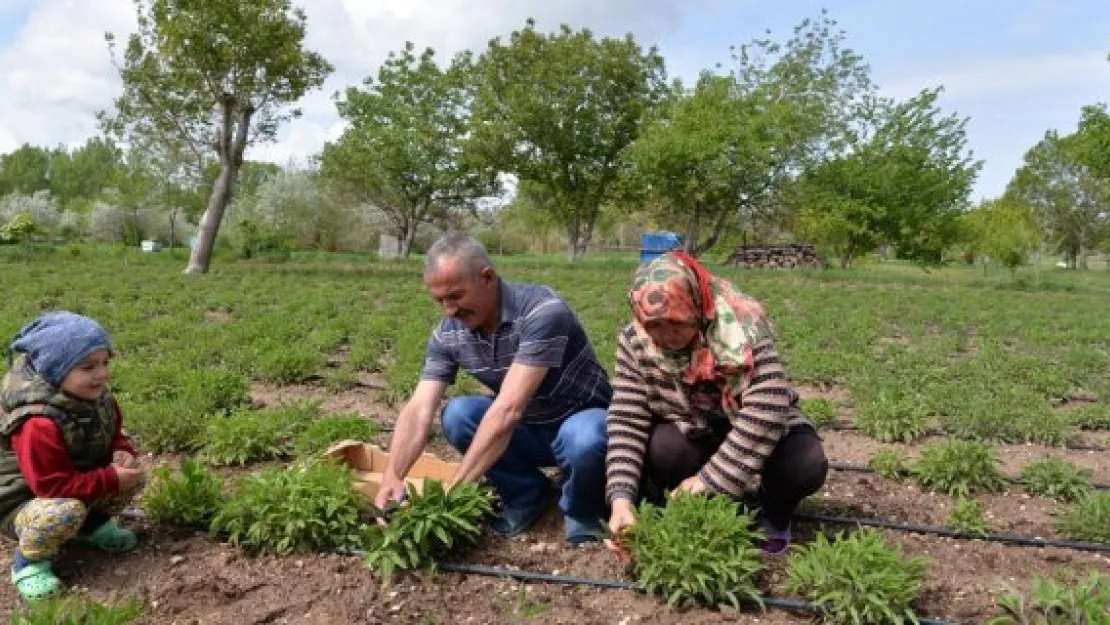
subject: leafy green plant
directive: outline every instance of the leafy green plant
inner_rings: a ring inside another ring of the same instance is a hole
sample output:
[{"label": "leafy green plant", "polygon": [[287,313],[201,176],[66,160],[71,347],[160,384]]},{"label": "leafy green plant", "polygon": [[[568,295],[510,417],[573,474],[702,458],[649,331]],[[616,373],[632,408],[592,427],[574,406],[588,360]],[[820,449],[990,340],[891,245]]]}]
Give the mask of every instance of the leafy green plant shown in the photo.
[{"label": "leafy green plant", "polygon": [[1064,502],[1075,502],[1087,495],[1091,491],[1093,471],[1081,468],[1070,462],[1057,458],[1048,458],[1031,462],[1022,468],[1021,477],[1025,488],[1030,494],[1048,497]]},{"label": "leafy green plant", "polygon": [[756,543],[763,537],[755,527],[752,513],[738,514],[738,504],[723,496],[706,497],[682,493],[669,500],[666,506],[661,508],[645,501],[639,508],[637,522],[624,538],[631,552],[634,564],[633,574],[645,591],[663,596],[673,608],[699,603],[714,605],[726,602],[737,608],[743,600],[763,604],[755,580],[763,567]]},{"label": "leafy green plant", "polygon": [[1061,515],[1057,523],[1058,529],[1070,538],[1075,540],[1097,542],[1110,544],[1110,492],[1103,492],[1095,494],[1090,494],[1080,499],[1072,508]]},{"label": "leafy green plant", "polygon": [[811,601],[820,609],[825,622],[836,625],[874,625],[890,623],[917,622],[912,605],[917,598],[930,560],[923,557],[905,557],[897,550],[887,546],[879,532],[872,529],[863,529],[851,534],[839,533],[833,541],[820,532],[813,543],[796,547],[788,562],[787,590]]},{"label": "leafy green plant", "polygon": [[996,601],[1003,614],[988,621],[984,625],[1110,625],[1110,578],[1104,577],[1092,569],[1085,580],[1077,576],[1071,581],[1054,580],[1037,575],[1032,584],[1032,596],[1029,600],[1017,590],[1011,590]]},{"label": "leafy green plant", "polygon": [[912,470],[915,477],[922,486],[931,490],[955,496],[966,497],[978,493],[1000,492],[1005,488],[1007,481],[998,469],[999,461],[990,449],[980,443],[972,441],[950,440],[949,441],[925,447]]},{"label": "leafy green plant", "polygon": [[375,438],[381,431],[381,425],[358,414],[337,414],[323,417],[309,424],[298,436],[295,443],[295,451],[298,456],[313,455],[324,451],[334,443],[343,440],[369,441]]},{"label": "leafy green plant", "polygon": [[224,486],[221,478],[196,461],[191,459],[183,461],[179,471],[173,472],[165,465],[154,470],[154,482],[143,492],[143,506],[149,514],[151,520],[157,523],[170,524],[192,527],[206,525],[216,513],[224,501]]},{"label": "leafy green plant", "polygon": [[296,437],[308,427],[319,408],[318,402],[295,402],[273,409],[258,411],[243,411],[212,419],[208,424],[202,454],[206,461],[216,465],[242,465],[250,462],[283,458],[293,453]]},{"label": "leafy green plant", "polygon": [[397,570],[407,570],[430,564],[457,545],[475,541],[481,533],[480,521],[492,512],[492,495],[486,487],[469,482],[459,484],[449,490],[445,489],[442,482],[435,480],[425,480],[422,494],[413,485],[409,486],[407,503],[395,510],[386,526],[373,525],[366,533],[366,564],[388,582]]},{"label": "leafy green plant", "polygon": [[308,346],[300,345],[275,344],[270,346],[259,355],[256,365],[257,374],[260,379],[277,384],[288,384],[300,381],[314,374],[323,367],[326,359],[320,351]]},{"label": "leafy green plant", "polygon": [[357,387],[360,382],[358,372],[346,367],[329,370],[324,377],[324,385],[327,390],[331,392],[342,392]]},{"label": "leafy green plant", "polygon": [[869,436],[883,442],[898,442],[909,443],[922,437],[929,431],[930,417],[917,402],[901,393],[889,393],[881,389],[875,396],[867,399],[858,409],[855,422],[859,429]]},{"label": "leafy green plant", "polygon": [[264,552],[285,555],[298,551],[317,551],[358,548],[363,545],[371,508],[366,498],[351,487],[351,471],[347,468],[330,462],[318,461],[285,468],[272,468],[241,478],[211,523],[212,532],[227,533],[230,542],[253,552]]},{"label": "leafy green plant", "polygon": [[821,428],[835,424],[836,420],[836,405],[827,399],[821,398],[811,398],[802,401],[802,411],[816,427]]},{"label": "leafy green plant", "polygon": [[143,604],[136,600],[106,604],[102,604],[85,597],[75,596],[69,596],[44,599],[30,603],[22,610],[12,610],[10,625],[128,625],[141,616],[144,610]]},{"label": "leafy green plant", "polygon": [[875,453],[871,457],[868,462],[868,466],[879,476],[889,479],[900,479],[910,473],[905,453],[899,450],[893,449],[886,449]]},{"label": "leafy green plant", "polygon": [[970,499],[960,498],[956,501],[946,525],[952,530],[980,537],[987,537],[991,531],[990,524],[986,518],[984,509],[980,501]]}]

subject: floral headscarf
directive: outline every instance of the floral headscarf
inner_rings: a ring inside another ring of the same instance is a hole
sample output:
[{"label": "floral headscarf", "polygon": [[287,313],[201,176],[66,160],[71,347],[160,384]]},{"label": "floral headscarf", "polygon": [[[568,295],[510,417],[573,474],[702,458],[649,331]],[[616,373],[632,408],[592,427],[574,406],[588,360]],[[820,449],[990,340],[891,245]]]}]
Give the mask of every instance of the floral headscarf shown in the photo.
[{"label": "floral headscarf", "polygon": [[[670,252],[641,267],[636,274],[628,296],[634,316],[633,325],[649,358],[663,370],[689,386],[708,382],[720,387],[722,408],[727,416],[734,417],[740,409],[738,398],[750,383],[753,369],[753,346],[774,333],[760,303],[738,291],[727,281],[713,276],[696,260],[681,252]],[[691,347],[676,353],[657,345],[643,327],[651,321],[666,321],[694,325],[701,331]]]}]

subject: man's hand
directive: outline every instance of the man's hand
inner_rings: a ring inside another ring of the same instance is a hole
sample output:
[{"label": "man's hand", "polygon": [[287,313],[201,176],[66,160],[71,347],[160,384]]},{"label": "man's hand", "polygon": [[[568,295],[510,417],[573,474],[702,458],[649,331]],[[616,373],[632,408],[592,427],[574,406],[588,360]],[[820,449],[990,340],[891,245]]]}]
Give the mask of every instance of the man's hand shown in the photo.
[{"label": "man's hand", "polygon": [[375,498],[375,506],[383,510],[391,504],[401,500],[405,494],[404,478],[419,457],[425,446],[428,434],[435,416],[435,411],[442,399],[447,387],[443,382],[425,380],[420,382],[398,417],[389,449],[389,459],[383,473],[382,484]]},{"label": "man's hand", "polygon": [[[397,505],[403,501],[407,495],[406,486],[404,481],[388,474],[383,476],[383,478],[381,486],[375,498],[374,506],[380,510],[385,511],[391,506]],[[377,519],[379,525],[385,525],[389,522],[387,516],[382,516]]]},{"label": "man's hand", "polygon": [[695,475],[683,481],[675,492],[680,491],[686,491],[692,494],[700,494],[706,491],[707,487],[699,476],[695,474]]},{"label": "man's hand", "polygon": [[111,465],[117,477],[119,485],[119,490],[125,491],[134,489],[144,475],[143,470],[139,468],[130,468],[117,465]]},{"label": "man's hand", "polygon": [[632,501],[626,498],[613,499],[611,506],[611,514],[609,522],[609,527],[611,534],[611,538],[605,540],[606,547],[619,553],[623,553],[624,549],[620,540],[623,531],[635,525],[636,521],[634,507]]},{"label": "man's hand", "polygon": [[113,452],[112,464],[124,468],[138,468],[139,465],[137,460],[133,455],[126,451],[121,450],[117,450]]}]

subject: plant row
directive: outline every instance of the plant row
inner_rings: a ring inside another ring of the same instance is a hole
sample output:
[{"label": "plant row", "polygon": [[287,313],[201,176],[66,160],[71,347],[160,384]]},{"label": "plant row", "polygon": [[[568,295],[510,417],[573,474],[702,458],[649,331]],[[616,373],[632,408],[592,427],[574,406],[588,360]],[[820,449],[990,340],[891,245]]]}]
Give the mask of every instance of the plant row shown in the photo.
[{"label": "plant row", "polygon": [[[985,535],[991,531],[981,503],[968,499],[975,494],[1002,492],[1011,482],[998,471],[999,460],[988,447],[973,441],[950,440],[946,442],[924,447],[918,461],[910,464],[904,454],[895,450],[884,450],[872,456],[868,464],[878,475],[893,479],[912,478],[925,489],[958,498],[948,522],[950,528],[970,534]],[[1110,543],[1110,492],[1095,493],[1091,486],[1092,472],[1057,458],[1049,458],[1028,463],[1021,471],[1021,485],[1029,494],[1048,497],[1072,505],[1061,513],[1057,520],[1057,528],[1063,535],[1075,540]]]}]

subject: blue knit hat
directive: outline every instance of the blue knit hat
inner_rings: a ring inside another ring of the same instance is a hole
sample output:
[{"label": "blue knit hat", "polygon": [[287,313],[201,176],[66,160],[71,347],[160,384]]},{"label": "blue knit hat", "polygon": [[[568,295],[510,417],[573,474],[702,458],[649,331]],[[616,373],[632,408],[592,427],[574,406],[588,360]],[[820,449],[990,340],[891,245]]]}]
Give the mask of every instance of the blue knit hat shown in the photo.
[{"label": "blue knit hat", "polygon": [[8,348],[9,364],[16,352],[26,353],[33,369],[52,385],[60,387],[72,369],[89,355],[98,350],[112,350],[108,333],[94,319],[67,311],[58,311],[44,314],[22,328]]}]

